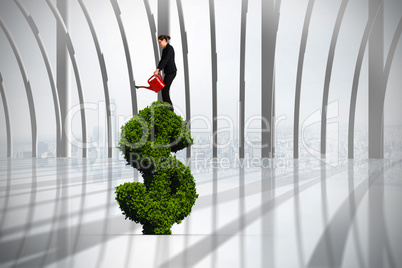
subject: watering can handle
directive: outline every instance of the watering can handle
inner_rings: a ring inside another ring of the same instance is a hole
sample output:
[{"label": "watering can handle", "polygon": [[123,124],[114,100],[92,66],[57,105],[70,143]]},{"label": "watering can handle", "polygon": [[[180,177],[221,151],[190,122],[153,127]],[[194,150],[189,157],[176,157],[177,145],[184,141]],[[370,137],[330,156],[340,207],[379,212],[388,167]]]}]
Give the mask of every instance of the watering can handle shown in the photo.
[{"label": "watering can handle", "polygon": [[[151,76],[148,80],[148,84],[150,80],[154,79],[154,77],[157,77],[155,75]],[[157,76],[161,79],[162,81],[162,77],[160,73],[159,72]]]}]

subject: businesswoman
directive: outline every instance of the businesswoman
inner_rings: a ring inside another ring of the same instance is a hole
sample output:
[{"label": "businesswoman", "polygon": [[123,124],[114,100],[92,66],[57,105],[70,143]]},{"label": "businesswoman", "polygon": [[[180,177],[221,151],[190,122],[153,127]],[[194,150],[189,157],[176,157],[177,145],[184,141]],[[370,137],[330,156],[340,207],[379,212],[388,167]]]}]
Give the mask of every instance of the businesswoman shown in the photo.
[{"label": "businesswoman", "polygon": [[158,75],[159,71],[164,70],[164,76],[163,81],[165,86],[162,90],[162,100],[170,104],[171,106],[170,108],[173,112],[173,106],[172,102],[170,98],[170,87],[176,75],[177,71],[174,58],[175,58],[175,53],[173,48],[168,42],[172,37],[165,35],[160,35],[158,38],[158,42],[161,47],[163,47],[161,59],[153,75]]}]

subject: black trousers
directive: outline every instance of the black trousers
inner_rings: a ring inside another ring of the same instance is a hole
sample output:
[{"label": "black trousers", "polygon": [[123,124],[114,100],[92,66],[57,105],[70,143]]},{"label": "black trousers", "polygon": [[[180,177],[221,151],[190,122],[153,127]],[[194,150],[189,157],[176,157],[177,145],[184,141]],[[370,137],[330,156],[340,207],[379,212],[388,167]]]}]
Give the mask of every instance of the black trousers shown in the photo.
[{"label": "black trousers", "polygon": [[169,103],[171,105],[171,109],[173,112],[173,106],[172,102],[170,98],[170,87],[175,77],[177,72],[175,72],[173,73],[165,74],[164,77],[163,81],[165,85],[165,86],[162,90],[162,100],[165,102]]}]

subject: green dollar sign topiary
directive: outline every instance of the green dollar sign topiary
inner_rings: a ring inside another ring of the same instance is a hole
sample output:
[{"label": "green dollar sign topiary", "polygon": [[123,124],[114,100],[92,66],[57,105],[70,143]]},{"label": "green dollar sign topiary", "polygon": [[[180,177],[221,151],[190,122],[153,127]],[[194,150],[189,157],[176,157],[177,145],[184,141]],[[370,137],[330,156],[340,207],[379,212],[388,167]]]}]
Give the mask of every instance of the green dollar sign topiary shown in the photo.
[{"label": "green dollar sign topiary", "polygon": [[179,223],[189,215],[197,197],[194,179],[188,167],[172,156],[170,152],[176,152],[193,144],[186,121],[180,116],[169,110],[169,104],[161,101],[156,101],[131,118],[121,129],[121,138],[119,142],[119,148],[128,164],[139,170],[143,177],[144,183],[134,182],[128,182],[116,187],[116,199],[123,213],[127,218],[143,225],[143,234],[171,234],[171,228],[174,223]]}]

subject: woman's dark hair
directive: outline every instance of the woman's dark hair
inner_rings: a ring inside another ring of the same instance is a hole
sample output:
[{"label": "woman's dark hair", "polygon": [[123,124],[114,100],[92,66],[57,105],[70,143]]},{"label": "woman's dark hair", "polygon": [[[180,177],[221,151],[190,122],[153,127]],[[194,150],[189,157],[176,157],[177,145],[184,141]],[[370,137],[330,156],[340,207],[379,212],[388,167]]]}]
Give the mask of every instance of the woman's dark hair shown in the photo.
[{"label": "woman's dark hair", "polygon": [[165,39],[167,41],[171,39],[171,37],[167,35],[160,35],[158,38],[158,40],[164,40]]}]

